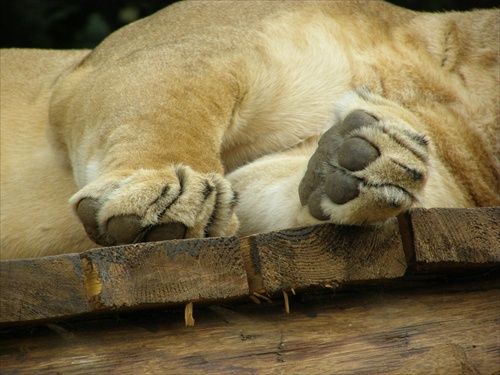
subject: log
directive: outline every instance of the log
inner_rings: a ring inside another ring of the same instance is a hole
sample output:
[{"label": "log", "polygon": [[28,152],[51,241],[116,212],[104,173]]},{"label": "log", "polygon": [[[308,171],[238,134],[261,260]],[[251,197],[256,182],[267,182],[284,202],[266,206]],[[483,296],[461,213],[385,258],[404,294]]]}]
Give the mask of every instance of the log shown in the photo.
[{"label": "log", "polygon": [[207,300],[213,302],[219,300],[249,295],[247,280],[239,248],[239,240],[235,237],[224,237],[202,240],[181,240],[139,244],[96,249],[81,254],[83,268],[86,276],[87,296],[93,310],[110,310],[160,304],[165,305]]},{"label": "log", "polygon": [[[43,258],[0,262],[0,288],[13,292],[1,301],[0,324],[37,322],[58,318],[68,318],[85,313],[119,311],[149,307],[187,304],[193,302],[213,302],[251,295],[258,295],[265,298],[283,290],[304,289],[312,286],[335,287],[343,283],[403,276],[406,269],[396,220],[382,228],[347,227],[328,225],[292,229],[242,238],[230,237],[146,243],[95,249],[78,255],[74,254]],[[71,297],[81,303],[70,310],[63,308],[69,295],[65,289],[59,289],[60,284],[73,286]],[[37,275],[37,268],[47,269],[48,277]],[[24,291],[29,291],[37,297],[26,301]],[[52,264],[71,264],[71,267],[54,268]],[[27,314],[25,310],[35,310],[37,315]]]},{"label": "log", "polygon": [[245,296],[249,294],[247,281],[239,248],[239,240],[234,237],[200,240],[186,240],[139,244],[96,249],[80,254],[67,254],[56,256],[0,262],[0,324],[19,322],[32,323],[56,318],[61,319],[94,312],[134,309],[153,307],[160,304],[165,306],[204,300],[214,301]]}]

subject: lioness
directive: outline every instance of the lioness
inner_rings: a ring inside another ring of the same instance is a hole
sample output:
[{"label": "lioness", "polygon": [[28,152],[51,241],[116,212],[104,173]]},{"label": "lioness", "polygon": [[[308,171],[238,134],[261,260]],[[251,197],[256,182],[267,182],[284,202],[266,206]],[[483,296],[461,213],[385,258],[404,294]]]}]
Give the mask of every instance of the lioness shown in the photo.
[{"label": "lioness", "polygon": [[377,1],[261,1],[189,1],[178,3],[115,32],[92,51],[3,50],[1,54],[1,257],[5,259],[81,251],[96,246],[192,237],[240,235],[325,222],[353,225],[378,225],[412,207],[465,207],[499,205],[499,60],[500,10],[483,10],[464,13],[422,14]]}]

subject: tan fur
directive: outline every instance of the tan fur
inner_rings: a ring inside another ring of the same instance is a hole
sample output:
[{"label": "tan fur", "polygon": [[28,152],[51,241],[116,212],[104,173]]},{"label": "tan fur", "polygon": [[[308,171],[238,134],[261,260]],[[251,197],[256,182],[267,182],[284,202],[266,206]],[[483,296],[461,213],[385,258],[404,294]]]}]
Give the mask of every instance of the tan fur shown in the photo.
[{"label": "tan fur", "polygon": [[[236,233],[245,234],[319,222],[300,201],[297,189],[321,135],[353,111],[361,109],[376,116],[384,130],[402,137],[409,131],[427,136],[431,143],[420,159],[402,145],[374,129],[362,134],[383,151],[380,158],[355,176],[373,182],[391,180],[405,185],[416,199],[410,200],[391,191],[363,190],[358,198],[340,206],[323,197],[320,206],[332,222],[352,224],[375,224],[410,207],[464,207],[500,205],[499,190],[499,9],[466,13],[420,14],[377,1],[363,2],[229,2],[195,1],[176,4],[114,33],[93,51],[2,50],[1,73],[1,184],[1,259],[82,251],[94,247],[67,202],[76,210],[81,201],[90,197],[101,205],[95,219],[103,236],[112,217],[135,215],[145,227],[180,221],[187,227],[186,238],[207,235],[228,235]],[[389,158],[394,158],[425,173],[423,184],[413,182],[390,165]],[[379,202],[384,193],[401,202],[397,209]],[[239,193],[240,201],[234,214],[232,188]]]}]

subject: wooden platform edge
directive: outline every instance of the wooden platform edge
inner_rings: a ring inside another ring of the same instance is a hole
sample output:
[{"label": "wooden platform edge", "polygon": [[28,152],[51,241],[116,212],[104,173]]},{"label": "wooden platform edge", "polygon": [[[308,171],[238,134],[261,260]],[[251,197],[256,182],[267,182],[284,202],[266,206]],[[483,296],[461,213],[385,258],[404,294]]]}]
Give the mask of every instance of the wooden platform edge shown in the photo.
[{"label": "wooden platform edge", "polygon": [[500,207],[487,207],[483,208],[460,209],[454,208],[428,209],[415,209],[398,217],[401,235],[406,258],[410,268],[421,271],[448,268],[464,268],[483,267],[500,263]]},{"label": "wooden platform edge", "polygon": [[41,258],[0,261],[0,326],[42,322],[50,320],[71,318],[99,312],[115,312],[159,306],[180,305],[196,302],[212,303],[251,296],[265,297],[282,291],[304,289],[312,287],[336,287],[341,284],[398,278],[405,274],[407,261],[413,270],[438,270],[444,267],[487,267],[498,266],[500,262],[500,207],[471,209],[416,209],[382,227],[348,227],[329,224],[303,228],[296,228],[241,238],[229,237],[157,242],[95,249],[79,254],[68,254]]}]

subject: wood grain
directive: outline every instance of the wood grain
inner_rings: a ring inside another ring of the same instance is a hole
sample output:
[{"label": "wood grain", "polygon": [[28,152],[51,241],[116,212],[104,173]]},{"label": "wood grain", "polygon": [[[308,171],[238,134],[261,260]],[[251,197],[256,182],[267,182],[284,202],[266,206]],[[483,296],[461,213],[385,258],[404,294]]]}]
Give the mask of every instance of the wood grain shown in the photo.
[{"label": "wood grain", "polygon": [[287,316],[281,303],[255,305],[251,303],[213,306],[195,309],[196,326],[185,328],[183,310],[159,310],[99,318],[0,331],[0,366],[4,374],[135,374],[139,373],[164,374],[404,374],[494,374],[500,372],[499,356],[498,313],[500,306],[499,278],[488,279],[482,278],[475,281],[434,281],[418,285],[407,284],[394,289],[389,288],[353,289],[348,293],[328,292],[290,296],[291,313]]},{"label": "wood grain", "polygon": [[1,293],[0,324],[25,323],[50,319],[71,317],[92,312],[134,309],[207,300],[214,301],[245,296],[249,294],[248,286],[237,237],[215,239],[172,241],[95,249],[81,254],[67,254],[58,256],[0,262],[0,289]]},{"label": "wood grain", "polygon": [[458,267],[468,267],[494,265],[500,263],[500,207],[493,207],[489,208],[463,209],[413,209],[406,219],[411,238],[414,255],[413,261],[421,268]]},{"label": "wood grain", "polygon": [[76,254],[68,254],[68,255],[0,262],[0,323],[7,322],[14,322],[33,321],[49,317],[58,318],[86,313],[90,311],[85,292],[84,279],[80,265],[80,257]]},{"label": "wood grain", "polygon": [[499,208],[485,209],[431,210],[415,210],[404,216],[398,221],[394,220],[381,227],[355,227],[328,225],[291,229],[242,238],[230,237],[158,242],[96,249],[80,254],[69,254],[43,258],[0,261],[0,325],[21,324],[73,317],[98,312],[110,312],[173,305],[183,305],[193,302],[213,303],[252,295],[265,298],[284,292],[315,287],[336,289],[339,285],[399,278],[406,273],[406,258],[411,261],[418,271],[432,269],[439,273],[445,268],[496,267],[500,261]]},{"label": "wood grain", "polygon": [[248,237],[241,240],[241,247],[249,278],[250,291],[272,294],[285,290],[305,288],[312,286],[326,286],[334,287],[339,284],[357,281],[394,278],[404,276],[406,265],[397,223],[395,219],[383,227],[353,227],[330,225],[290,229]]},{"label": "wood grain", "polygon": [[248,284],[239,247],[239,241],[235,236],[202,240],[188,240],[148,243],[97,249],[81,254],[86,264],[87,273],[99,281],[99,285],[89,296],[95,309],[114,309],[153,304],[175,304],[207,300],[211,301],[248,295]]}]

